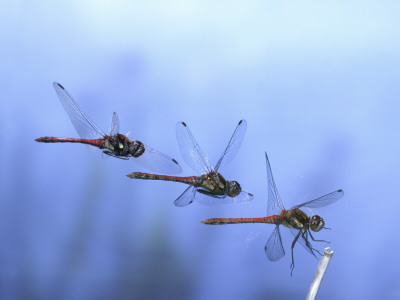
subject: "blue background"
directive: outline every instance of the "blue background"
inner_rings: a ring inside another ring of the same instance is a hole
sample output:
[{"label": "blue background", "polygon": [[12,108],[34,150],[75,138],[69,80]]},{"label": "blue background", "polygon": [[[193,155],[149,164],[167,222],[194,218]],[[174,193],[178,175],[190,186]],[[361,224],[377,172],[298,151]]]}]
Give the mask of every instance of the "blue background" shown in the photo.
[{"label": "blue background", "polygon": [[[264,246],[274,226],[262,224],[206,226],[199,221],[212,217],[253,217],[266,215],[267,191],[264,151],[268,153],[277,186],[286,208],[341,188],[346,195],[335,204],[316,210],[332,230],[323,230],[313,236],[330,241],[334,255],[319,293],[320,299],[379,299],[400,297],[398,252],[399,172],[399,112],[400,40],[399,1],[338,1],[332,2],[308,1],[104,1],[0,1],[0,86],[1,90],[0,129],[0,295],[2,299],[221,299],[304,299],[319,261],[298,245],[295,249],[296,269],[290,278],[290,244],[293,238],[286,228],[281,229],[287,255],[278,262],[267,261]],[[186,187],[179,183],[131,180],[124,176],[132,171],[147,171],[131,160],[103,159],[100,150],[93,154],[84,145],[35,143],[33,139],[43,136],[79,137],[52,88],[53,80],[63,84],[90,117],[105,131],[109,130],[112,113],[118,111],[122,131],[181,161],[184,176],[197,175],[181,159],[175,136],[175,123],[185,121],[212,162],[216,162],[240,118],[248,121],[247,134],[238,156],[220,172],[226,177],[238,180],[244,189],[255,194],[255,200],[244,204],[206,207],[196,203],[184,208],[174,207],[173,202]],[[326,245],[314,243],[321,252]]]}]

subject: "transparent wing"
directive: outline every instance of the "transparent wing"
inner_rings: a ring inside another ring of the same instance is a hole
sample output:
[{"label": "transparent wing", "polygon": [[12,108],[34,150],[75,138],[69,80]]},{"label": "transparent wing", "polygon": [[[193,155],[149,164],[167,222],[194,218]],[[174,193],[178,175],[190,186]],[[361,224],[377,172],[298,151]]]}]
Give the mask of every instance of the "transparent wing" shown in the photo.
[{"label": "transparent wing", "polygon": [[226,148],[219,159],[214,169],[215,169],[216,172],[222,164],[226,164],[230,162],[235,156],[239,150],[244,138],[246,132],[247,124],[246,120],[241,120],[238,124]]},{"label": "transparent wing", "polygon": [[104,132],[96,126],[83,111],[68,92],[60,83],[54,82],[53,86],[58,96],[60,101],[71,120],[75,128],[79,135],[83,139],[94,139],[101,138],[105,136]]},{"label": "transparent wing", "polygon": [[210,194],[201,190],[197,190],[197,192],[195,195],[195,201],[202,204],[207,205],[211,205],[228,204],[245,202],[250,201],[254,198],[253,194],[242,191],[238,196],[234,197],[216,195]]},{"label": "transparent wing", "polygon": [[277,225],[272,233],[269,238],[265,246],[265,250],[267,257],[270,261],[277,261],[282,258],[285,254],[285,252],[282,243],[279,227],[279,225]]},{"label": "transparent wing", "polygon": [[112,119],[111,126],[110,134],[111,136],[116,135],[119,133],[119,120],[118,116],[116,112],[114,112],[113,115]]},{"label": "transparent wing", "polygon": [[202,204],[207,205],[213,205],[224,204],[228,204],[233,202],[233,198],[226,196],[222,196],[205,193],[202,193],[203,190],[199,190],[201,191],[200,193],[198,189],[195,195],[195,201]]},{"label": "transparent wing", "polygon": [[191,132],[187,126],[185,122],[179,122],[176,126],[176,131],[177,139],[181,154],[186,163],[193,169],[198,172],[202,174],[207,174],[213,171],[208,159],[194,138]]},{"label": "transparent wing", "polygon": [[268,184],[268,197],[267,212],[268,216],[277,215],[279,215],[284,208],[282,201],[278,193],[273,177],[267,153],[265,153],[266,159],[266,165]]},{"label": "transparent wing", "polygon": [[196,190],[193,186],[189,186],[174,202],[175,206],[179,207],[183,207],[188,205],[193,202],[194,198],[195,198]]},{"label": "transparent wing", "polygon": [[144,144],[145,150],[141,156],[133,158],[135,162],[137,162],[149,170],[166,174],[178,174],[182,172],[181,167],[177,161],[171,157],[156,150]]},{"label": "transparent wing", "polygon": [[344,194],[343,190],[338,190],[336,191],[328,194],[316,199],[303,203],[292,208],[308,207],[311,208],[316,208],[328,205],[336,201],[341,198]]},{"label": "transparent wing", "polygon": [[[252,193],[244,192],[246,191],[241,191],[237,196],[233,198],[233,202],[231,203],[236,203],[247,202],[253,200],[254,196]],[[227,197],[230,198],[232,197]]]}]

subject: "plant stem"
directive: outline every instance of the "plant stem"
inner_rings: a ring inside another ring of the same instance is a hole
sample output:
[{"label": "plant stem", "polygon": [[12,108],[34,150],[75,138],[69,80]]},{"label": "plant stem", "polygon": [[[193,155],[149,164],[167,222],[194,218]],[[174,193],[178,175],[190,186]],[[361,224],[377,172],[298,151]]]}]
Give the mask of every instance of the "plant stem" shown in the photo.
[{"label": "plant stem", "polygon": [[329,247],[324,249],[324,253],[320,261],[318,266],[314,277],[307,295],[305,300],[311,300],[315,299],[319,290],[320,285],[324,276],[331,259],[333,255],[333,251],[329,252],[326,252],[330,249]]}]

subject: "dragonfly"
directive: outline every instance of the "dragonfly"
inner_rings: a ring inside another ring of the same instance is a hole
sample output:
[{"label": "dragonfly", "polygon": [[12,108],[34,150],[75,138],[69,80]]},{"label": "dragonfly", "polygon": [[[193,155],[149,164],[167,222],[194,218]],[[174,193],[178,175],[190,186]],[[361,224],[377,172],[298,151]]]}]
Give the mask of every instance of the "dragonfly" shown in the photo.
[{"label": "dragonfly", "polygon": [[179,182],[190,185],[174,202],[175,206],[182,207],[186,206],[194,201],[207,205],[237,203],[249,201],[253,199],[253,194],[243,191],[240,185],[237,181],[227,181],[218,171],[221,166],[229,162],[237,153],[243,141],[248,123],[242,119],[238,124],[227,146],[218,161],[214,168],[212,167],[208,158],[199,146],[186,123],[182,122],[177,123],[176,128],[177,139],[181,154],[186,163],[193,169],[203,175],[199,176],[180,177],[159,175],[137,172],[131,173],[126,176],[136,179],[161,180]]},{"label": "dragonfly", "polygon": [[137,140],[132,140],[125,135],[119,133],[119,120],[118,115],[114,112],[112,118],[110,134],[105,134],[84,112],[66,89],[60,84],[54,81],[53,86],[61,103],[80,137],[81,138],[44,137],[38,138],[34,141],[46,143],[80,143],[96,147],[103,150],[104,154],[121,159],[128,159],[132,157],[140,164],[147,169],[163,173],[177,174],[181,173],[182,169],[177,161],[169,156],[154,149]]},{"label": "dragonfly", "polygon": [[322,242],[327,241],[314,239],[312,232],[318,232],[323,229],[330,229],[325,227],[325,222],[322,217],[316,215],[309,217],[299,208],[316,208],[328,205],[340,199],[345,193],[340,189],[318,198],[295,206],[288,210],[284,208],[282,201],[278,193],[273,177],[267,153],[265,153],[268,184],[268,192],[267,217],[245,218],[213,218],[201,221],[202,223],[210,225],[238,224],[243,223],[267,223],[276,225],[265,246],[266,257],[271,261],[277,261],[285,255],[280,232],[280,225],[288,227],[294,236],[291,246],[291,276],[294,268],[294,256],[293,252],[295,244],[298,242],[309,252],[316,257],[316,252],[320,254],[319,251],[313,248],[309,239],[310,237],[313,241]]}]

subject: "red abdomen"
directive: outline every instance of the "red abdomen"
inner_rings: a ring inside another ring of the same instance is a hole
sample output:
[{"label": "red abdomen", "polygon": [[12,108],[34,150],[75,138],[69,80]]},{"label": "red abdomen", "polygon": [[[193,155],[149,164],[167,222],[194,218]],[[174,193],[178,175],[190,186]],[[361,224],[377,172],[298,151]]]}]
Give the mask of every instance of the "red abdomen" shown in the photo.
[{"label": "red abdomen", "polygon": [[105,139],[82,139],[70,138],[50,137],[41,137],[34,140],[38,142],[51,143],[79,143],[86,144],[98,147],[100,147],[104,140]]},{"label": "red abdomen", "polygon": [[136,172],[126,175],[131,178],[137,179],[152,180],[159,180],[170,181],[179,182],[187,184],[196,186],[199,180],[198,181],[199,178],[195,176],[183,177],[174,176],[160,175],[145,173],[137,172]]},{"label": "red abdomen", "polygon": [[277,214],[273,216],[256,218],[213,218],[205,220],[202,221],[203,224],[214,225],[234,224],[249,223],[265,223],[276,224],[280,224],[280,218]]}]

